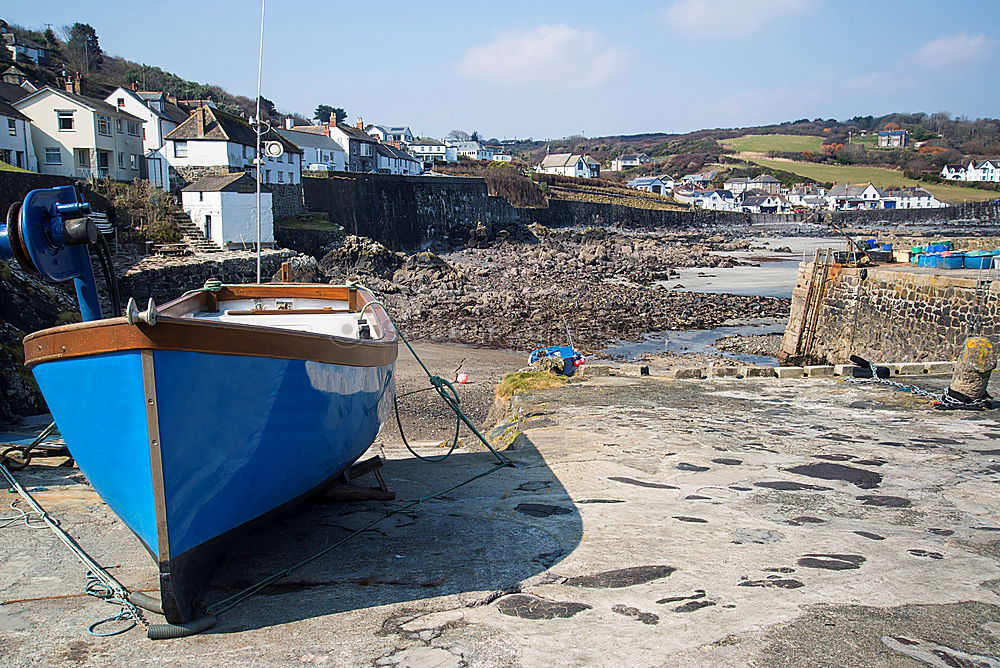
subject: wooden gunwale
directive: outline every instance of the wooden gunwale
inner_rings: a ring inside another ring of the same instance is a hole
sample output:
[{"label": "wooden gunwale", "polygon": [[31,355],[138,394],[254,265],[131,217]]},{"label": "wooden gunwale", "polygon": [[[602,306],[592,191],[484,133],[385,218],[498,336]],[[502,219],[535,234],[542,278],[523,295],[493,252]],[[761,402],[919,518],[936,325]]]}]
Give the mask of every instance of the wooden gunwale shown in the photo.
[{"label": "wooden gunwale", "polygon": [[367,308],[367,317],[374,320],[385,335],[383,339],[362,341],[330,335],[239,323],[198,320],[181,316],[224,300],[260,297],[309,297],[351,301],[350,293],[354,291],[359,310],[375,299],[369,291],[333,286],[296,284],[260,285],[226,285],[217,293],[199,292],[176,299],[158,308],[158,319],[155,325],[139,324],[131,326],[123,316],[55,327],[30,334],[24,339],[25,365],[29,367],[49,361],[132,350],[168,350],[313,361],[355,366],[382,366],[392,363],[397,357],[398,336],[385,311],[378,304]]}]

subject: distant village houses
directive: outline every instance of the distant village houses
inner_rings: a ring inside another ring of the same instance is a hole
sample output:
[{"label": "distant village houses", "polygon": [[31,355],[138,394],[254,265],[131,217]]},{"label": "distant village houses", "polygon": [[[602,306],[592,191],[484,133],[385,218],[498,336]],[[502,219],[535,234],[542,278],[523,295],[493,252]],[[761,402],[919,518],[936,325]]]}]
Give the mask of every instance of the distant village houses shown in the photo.
[{"label": "distant village houses", "polygon": [[667,194],[672,188],[672,179],[669,187],[661,177],[652,176],[650,177],[638,177],[627,182],[627,186],[639,190],[659,194]]},{"label": "distant village houses", "polygon": [[991,182],[996,183],[1000,182],[1000,159],[992,159],[988,160],[972,160],[967,165],[955,164],[945,165],[942,169],[941,176],[946,179],[953,180],[975,182]]},{"label": "distant village houses", "polygon": [[278,133],[296,145],[303,150],[302,169],[314,171],[347,171],[346,153],[342,147],[327,134],[322,133],[324,126],[297,127],[293,126],[285,129],[279,129]]},{"label": "distant village houses", "polygon": [[439,140],[430,138],[421,138],[415,140],[409,144],[408,149],[411,154],[423,163],[425,169],[432,169],[435,162],[453,163],[457,161],[458,157],[458,153],[456,149]]},{"label": "distant village houses", "polygon": [[621,171],[637,167],[648,162],[650,158],[644,153],[638,153],[619,156],[611,160],[609,168],[610,171]]},{"label": "distant village houses", "polygon": [[909,141],[909,132],[905,130],[886,130],[878,132],[878,148],[901,148],[907,146]]},{"label": "distant village houses", "polygon": [[473,160],[481,160],[488,161],[492,159],[494,152],[477,141],[453,141],[448,144],[456,150],[458,156]]},{"label": "distant village houses", "polygon": [[398,143],[406,145],[414,141],[414,136],[408,127],[401,126],[369,125],[364,129],[368,134],[376,138],[379,142],[387,144]]}]

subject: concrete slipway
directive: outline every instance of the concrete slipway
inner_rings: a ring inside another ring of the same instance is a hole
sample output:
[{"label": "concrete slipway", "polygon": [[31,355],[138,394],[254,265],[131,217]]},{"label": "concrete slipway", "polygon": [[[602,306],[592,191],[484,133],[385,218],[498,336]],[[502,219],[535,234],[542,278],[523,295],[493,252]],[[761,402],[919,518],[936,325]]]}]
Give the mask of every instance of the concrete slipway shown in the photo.
[{"label": "concrete slipway", "polygon": [[[518,402],[522,433],[507,452],[520,466],[477,481],[413,513],[396,516],[225,615],[211,632],[183,640],[150,642],[137,631],[107,639],[88,637],[83,628],[112,607],[84,596],[0,605],[0,650],[4,665],[607,666],[1000,666],[1000,427],[994,414],[934,412],[913,395],[833,379],[696,381],[609,377],[524,396]],[[232,551],[208,597],[213,601],[328,544],[381,512],[384,502],[312,503],[258,534],[255,540]],[[155,571],[137,543],[73,470],[36,466],[19,475],[26,485],[48,487],[36,495],[126,586],[155,588]],[[50,533],[21,526],[0,529],[0,602],[76,592],[83,582],[78,566]],[[401,499],[413,499],[488,467],[485,453],[462,452],[438,468],[415,461],[398,447],[385,446],[386,477]],[[922,377],[921,384],[942,386],[947,379]]]}]

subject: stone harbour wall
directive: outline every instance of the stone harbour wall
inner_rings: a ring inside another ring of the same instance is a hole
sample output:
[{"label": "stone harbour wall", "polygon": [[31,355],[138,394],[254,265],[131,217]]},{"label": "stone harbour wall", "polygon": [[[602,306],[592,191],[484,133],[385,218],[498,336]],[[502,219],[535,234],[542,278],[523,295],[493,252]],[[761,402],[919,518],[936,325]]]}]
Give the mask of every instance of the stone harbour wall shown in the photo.
[{"label": "stone harbour wall", "polygon": [[1000,226],[1000,201],[1000,192],[997,199],[992,202],[973,202],[933,209],[885,209],[830,212],[826,214],[827,220],[840,226],[845,225],[897,225],[904,226],[932,224],[946,226],[969,226],[996,227]]},{"label": "stone harbour wall", "polygon": [[[217,278],[226,283],[251,283],[256,281],[256,256],[253,252],[231,251],[226,252],[180,257],[147,257],[120,277],[121,292],[123,300],[134,297],[142,309],[147,299],[152,297],[159,305],[180,296],[186,291],[202,287],[207,278]],[[263,281],[267,283],[285,260],[296,255],[295,251],[283,250],[263,250],[261,260]]]},{"label": "stone harbour wall", "polygon": [[784,364],[812,363],[845,364],[851,354],[878,362],[953,360],[961,350],[965,337],[977,335],[1000,341],[1000,284],[979,283],[975,270],[936,271],[889,265],[869,268],[850,268],[839,265],[822,266],[814,272],[814,262],[803,262],[800,268],[793,296],[789,322],[778,359]]}]

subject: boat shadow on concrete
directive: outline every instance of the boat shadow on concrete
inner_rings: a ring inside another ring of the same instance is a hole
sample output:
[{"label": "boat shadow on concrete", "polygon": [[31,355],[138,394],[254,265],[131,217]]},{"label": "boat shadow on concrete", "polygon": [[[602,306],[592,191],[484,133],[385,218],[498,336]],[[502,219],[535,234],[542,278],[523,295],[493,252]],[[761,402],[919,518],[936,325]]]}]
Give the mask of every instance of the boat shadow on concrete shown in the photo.
[{"label": "boat shadow on concrete", "polygon": [[[483,593],[467,602],[485,599],[492,592],[515,589],[521,581],[543,572],[569,554],[581,542],[582,522],[576,506],[534,445],[523,433],[505,453],[517,468],[503,468],[433,500],[394,515],[277,582],[220,616],[219,624],[209,633],[225,633],[266,627],[348,611],[464,593]],[[311,501],[265,525],[228,551],[203,599],[211,605],[272,574],[300,562],[376,519],[412,500],[426,497],[494,467],[496,460],[487,452],[457,452],[439,465],[412,458],[388,460],[383,470],[387,485],[397,493],[396,502],[349,502]]]}]

